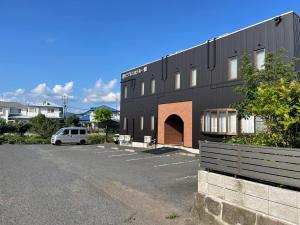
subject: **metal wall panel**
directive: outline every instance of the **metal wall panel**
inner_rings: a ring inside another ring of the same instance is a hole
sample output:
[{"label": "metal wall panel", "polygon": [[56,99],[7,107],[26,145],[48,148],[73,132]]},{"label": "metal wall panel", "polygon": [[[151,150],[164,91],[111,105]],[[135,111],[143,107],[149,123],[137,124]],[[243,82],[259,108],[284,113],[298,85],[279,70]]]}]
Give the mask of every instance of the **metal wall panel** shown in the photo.
[{"label": "metal wall panel", "polygon": [[[283,16],[280,24],[277,27],[274,20],[270,20],[252,27],[240,31],[216,40],[216,67],[211,73],[207,67],[207,43],[196,47],[151,63],[147,65],[147,71],[122,80],[121,85],[122,90],[121,105],[121,122],[124,116],[128,117],[128,134],[133,134],[133,127],[132,120],[135,119],[135,132],[134,141],[143,141],[145,135],[153,135],[150,131],[150,117],[153,112],[157,118],[158,104],[185,101],[193,101],[193,147],[198,149],[198,140],[217,140],[223,137],[218,136],[211,136],[202,134],[200,130],[200,115],[201,111],[211,108],[225,108],[234,102],[239,101],[243,98],[234,92],[235,87],[242,82],[240,79],[232,81],[228,81],[228,59],[233,56],[238,56],[239,61],[244,54],[250,54],[252,59],[254,56],[254,51],[263,48],[268,52],[276,52],[281,48],[285,48],[288,52],[290,56],[294,56],[294,45],[297,44],[296,54],[300,56],[299,38],[300,40],[299,23],[300,25],[299,17],[296,21],[294,14],[290,13]],[[197,68],[197,87],[189,88],[189,74],[191,68]],[[176,72],[180,71],[181,77],[181,90],[174,90],[175,83],[174,78]],[[123,99],[123,85],[135,82],[135,87],[128,88],[128,99]],[[156,94],[150,94],[150,82],[154,77],[156,81]],[[213,40],[210,43],[210,67],[213,67]],[[140,131],[139,118],[142,114],[145,119],[144,131]],[[140,85],[141,81],[145,81],[145,95],[140,97]],[[121,124],[121,134],[127,133],[122,128],[123,121]],[[293,33],[296,28],[295,39],[295,44]]]}]

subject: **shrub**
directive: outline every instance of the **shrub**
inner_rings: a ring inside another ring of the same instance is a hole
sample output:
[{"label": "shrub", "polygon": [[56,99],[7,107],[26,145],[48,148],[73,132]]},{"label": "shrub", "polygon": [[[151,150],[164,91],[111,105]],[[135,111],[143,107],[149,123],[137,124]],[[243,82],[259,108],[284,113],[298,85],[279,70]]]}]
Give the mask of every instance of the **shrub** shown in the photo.
[{"label": "shrub", "polygon": [[25,139],[25,144],[50,144],[50,138],[44,138],[40,136],[34,135],[30,135],[32,136],[27,136]]},{"label": "shrub", "polygon": [[35,133],[39,135],[44,138],[48,138],[60,128],[60,126],[59,121],[47,118],[43,114],[39,114],[39,115],[33,118],[31,122],[32,123],[32,127],[31,130]]},{"label": "shrub", "polygon": [[[105,143],[105,135],[93,134],[88,134],[88,144],[100,144]],[[113,137],[110,135],[108,135],[107,138],[107,142],[113,142]]]},{"label": "shrub", "polygon": [[2,142],[2,143],[13,144],[20,144],[24,143],[25,137],[20,136],[18,135],[14,135],[9,134],[1,136]]},{"label": "shrub", "polygon": [[250,135],[246,135],[234,136],[226,138],[225,138],[224,142],[228,143],[239,144],[257,145],[262,146],[271,146],[280,147],[285,145],[285,141],[283,137],[279,134],[274,134],[276,133],[270,134],[269,134],[262,132],[257,132],[256,134]]}]

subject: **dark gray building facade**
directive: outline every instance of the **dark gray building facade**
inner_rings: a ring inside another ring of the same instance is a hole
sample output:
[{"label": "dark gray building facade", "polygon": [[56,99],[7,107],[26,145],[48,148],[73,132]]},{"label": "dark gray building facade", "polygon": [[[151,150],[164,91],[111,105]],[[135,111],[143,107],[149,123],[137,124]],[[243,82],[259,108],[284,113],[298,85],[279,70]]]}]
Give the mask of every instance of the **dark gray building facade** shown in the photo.
[{"label": "dark gray building facade", "polygon": [[121,74],[121,103],[120,134],[129,134],[134,142],[144,142],[144,136],[151,136],[157,139],[159,144],[167,144],[182,145],[186,147],[198,148],[198,140],[213,140],[220,139],[227,135],[235,135],[239,133],[253,133],[260,126],[257,118],[241,121],[237,120],[237,113],[234,109],[230,109],[230,104],[241,100],[243,96],[238,96],[233,89],[242,82],[238,74],[241,58],[244,54],[249,54],[259,69],[263,69],[264,56],[269,52],[278,52],[280,48],[286,49],[289,56],[300,56],[300,19],[295,13],[289,12],[229,34],[212,39],[195,47],[167,56],[155,61],[130,70]]}]

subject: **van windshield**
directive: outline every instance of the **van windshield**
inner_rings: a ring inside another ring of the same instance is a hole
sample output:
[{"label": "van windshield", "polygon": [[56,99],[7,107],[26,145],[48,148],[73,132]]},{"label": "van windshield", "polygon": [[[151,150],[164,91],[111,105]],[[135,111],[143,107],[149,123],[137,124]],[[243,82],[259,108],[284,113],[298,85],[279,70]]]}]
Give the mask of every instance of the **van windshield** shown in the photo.
[{"label": "van windshield", "polygon": [[64,129],[62,129],[58,130],[55,134],[55,135],[59,135],[62,134],[62,133]]}]

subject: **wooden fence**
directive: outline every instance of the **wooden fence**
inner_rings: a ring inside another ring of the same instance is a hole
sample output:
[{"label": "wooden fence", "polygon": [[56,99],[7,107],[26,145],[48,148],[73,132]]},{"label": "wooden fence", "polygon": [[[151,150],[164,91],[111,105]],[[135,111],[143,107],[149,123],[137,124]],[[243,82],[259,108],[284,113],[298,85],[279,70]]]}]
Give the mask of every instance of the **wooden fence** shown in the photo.
[{"label": "wooden fence", "polygon": [[258,180],[270,182],[291,187],[300,188],[300,149],[279,148],[254,146],[233,144],[229,144],[212,142],[201,141],[199,142],[200,150],[200,167],[207,170],[212,170],[231,174],[233,175],[245,177]]}]

